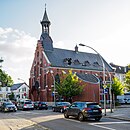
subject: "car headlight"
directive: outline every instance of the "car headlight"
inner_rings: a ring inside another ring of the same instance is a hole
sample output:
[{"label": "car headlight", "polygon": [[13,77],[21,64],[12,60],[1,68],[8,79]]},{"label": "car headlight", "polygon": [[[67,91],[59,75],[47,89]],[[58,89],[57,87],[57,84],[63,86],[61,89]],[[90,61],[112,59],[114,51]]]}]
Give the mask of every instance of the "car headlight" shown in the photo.
[{"label": "car headlight", "polygon": [[6,107],[5,110],[6,111],[9,109]]}]

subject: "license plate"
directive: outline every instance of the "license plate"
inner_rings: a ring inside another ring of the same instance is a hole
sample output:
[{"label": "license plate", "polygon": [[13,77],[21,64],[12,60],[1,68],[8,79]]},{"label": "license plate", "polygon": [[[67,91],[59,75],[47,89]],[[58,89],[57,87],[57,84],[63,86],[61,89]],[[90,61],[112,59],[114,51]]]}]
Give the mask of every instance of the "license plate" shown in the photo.
[{"label": "license plate", "polygon": [[98,112],[98,110],[93,110],[93,112]]}]

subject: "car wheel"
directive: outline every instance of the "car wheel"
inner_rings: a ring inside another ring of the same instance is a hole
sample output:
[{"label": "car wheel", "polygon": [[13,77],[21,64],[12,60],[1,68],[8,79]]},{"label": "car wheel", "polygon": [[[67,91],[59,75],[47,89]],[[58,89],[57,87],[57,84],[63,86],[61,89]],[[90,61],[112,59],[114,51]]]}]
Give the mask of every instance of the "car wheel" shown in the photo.
[{"label": "car wheel", "polygon": [[84,117],[82,113],[79,113],[78,118],[79,121],[83,121],[84,119]]},{"label": "car wheel", "polygon": [[95,121],[100,121],[101,117],[97,117],[96,116]]},{"label": "car wheel", "polygon": [[66,118],[70,118],[69,117],[67,113],[67,111],[64,112],[64,117]]},{"label": "car wheel", "polygon": [[55,112],[55,108],[52,108],[52,111]]},{"label": "car wheel", "polygon": [[60,109],[60,112],[63,113],[63,109]]}]

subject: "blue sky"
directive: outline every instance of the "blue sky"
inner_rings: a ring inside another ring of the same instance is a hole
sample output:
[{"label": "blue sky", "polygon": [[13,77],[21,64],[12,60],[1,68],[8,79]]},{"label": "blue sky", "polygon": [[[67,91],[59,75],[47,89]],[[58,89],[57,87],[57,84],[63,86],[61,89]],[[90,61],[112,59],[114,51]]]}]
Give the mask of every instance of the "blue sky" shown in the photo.
[{"label": "blue sky", "polygon": [[[2,70],[3,69],[12,76],[15,82],[18,82],[17,78],[23,79],[28,82],[30,68],[32,63],[37,42],[39,39],[41,33],[41,29],[40,20],[42,20],[45,8],[45,2],[47,5],[47,12],[49,19],[51,22],[50,31],[50,35],[52,38],[54,43],[54,47],[61,48],[69,49],[73,50],[76,44],[82,43],[88,45],[92,47],[100,53],[108,63],[112,62],[115,64],[123,66],[130,64],[130,60],[129,57],[130,53],[129,49],[130,45],[130,0],[1,0],[0,3],[0,57],[3,57],[4,61]],[[79,47],[79,51],[93,51],[87,48]]]}]

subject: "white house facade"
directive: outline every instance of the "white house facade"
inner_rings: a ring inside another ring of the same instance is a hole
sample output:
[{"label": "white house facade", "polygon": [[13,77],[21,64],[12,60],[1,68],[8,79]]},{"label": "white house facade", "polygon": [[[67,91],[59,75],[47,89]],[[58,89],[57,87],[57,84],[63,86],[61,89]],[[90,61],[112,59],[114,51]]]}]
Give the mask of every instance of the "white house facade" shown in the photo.
[{"label": "white house facade", "polygon": [[8,98],[8,95],[12,94],[11,93],[10,87],[0,87],[0,98]]},{"label": "white house facade", "polygon": [[11,88],[11,92],[13,92],[15,97],[14,97],[17,101],[23,99],[30,97],[29,96],[29,86],[25,83],[16,83],[18,84],[14,84]]}]

